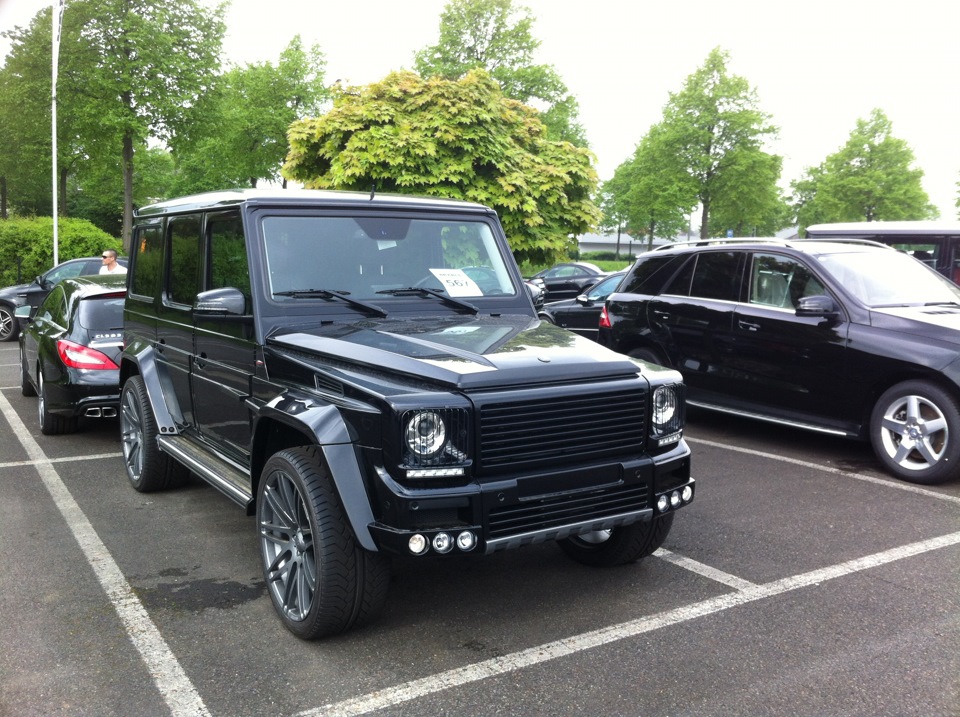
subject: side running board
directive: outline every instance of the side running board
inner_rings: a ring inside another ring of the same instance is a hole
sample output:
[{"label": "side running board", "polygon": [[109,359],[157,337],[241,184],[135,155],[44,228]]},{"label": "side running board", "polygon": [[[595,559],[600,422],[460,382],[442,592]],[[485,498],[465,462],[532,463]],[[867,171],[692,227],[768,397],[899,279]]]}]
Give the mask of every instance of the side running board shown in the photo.
[{"label": "side running board", "polygon": [[249,477],[241,467],[225,459],[213,455],[197,446],[194,442],[182,436],[160,435],[157,439],[160,450],[168,454],[243,507],[248,508],[253,500]]}]

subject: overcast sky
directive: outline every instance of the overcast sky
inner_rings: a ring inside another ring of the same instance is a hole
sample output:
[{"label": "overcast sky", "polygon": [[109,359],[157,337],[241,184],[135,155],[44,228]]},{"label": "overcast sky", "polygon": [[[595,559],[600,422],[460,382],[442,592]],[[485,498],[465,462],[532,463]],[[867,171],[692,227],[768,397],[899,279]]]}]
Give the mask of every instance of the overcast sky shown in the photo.
[{"label": "overcast sky", "polygon": [[[908,3],[843,0],[809,0],[787,3],[776,0],[586,0],[514,0],[532,11],[534,36],[541,41],[537,62],[553,64],[580,104],[580,113],[601,179],[608,179],[661,114],[670,92],[679,92],[686,77],[702,65],[711,49],[719,46],[730,54],[729,72],[743,76],[757,91],[761,109],[771,115],[781,134],[770,150],[784,158],[783,188],[810,166],[816,166],[845,143],[859,118],[867,118],[873,108],[881,108],[892,122],[894,135],[908,142],[924,175],[924,188],[945,219],[957,218],[955,205],[960,169],[960,6],[955,0],[913,0]],[[412,67],[414,52],[437,41],[439,17],[447,0],[234,0],[227,16],[226,58],[237,64],[277,59],[280,51],[298,31],[306,44],[318,43],[327,58],[327,80],[361,85],[379,80],[392,70]],[[39,0],[0,0],[0,31],[26,24],[45,3]],[[0,52],[4,57],[9,46],[0,38]]]}]

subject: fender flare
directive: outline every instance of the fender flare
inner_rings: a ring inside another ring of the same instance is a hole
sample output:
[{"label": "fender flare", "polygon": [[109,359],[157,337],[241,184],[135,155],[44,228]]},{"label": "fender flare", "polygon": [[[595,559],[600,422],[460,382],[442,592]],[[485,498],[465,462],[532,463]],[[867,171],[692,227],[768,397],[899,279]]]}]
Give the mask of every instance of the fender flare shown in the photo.
[{"label": "fender flare", "polygon": [[[321,451],[353,532],[361,546],[366,550],[376,552],[377,547],[369,528],[375,520],[365,488],[365,484],[356,453],[348,428],[336,406],[306,395],[287,392],[270,401],[259,409],[256,421],[266,418],[277,421],[312,438]],[[258,441],[260,433],[254,425],[254,435]]]},{"label": "fender flare", "polygon": [[[142,342],[137,342],[126,347],[123,354],[123,361],[133,363],[145,385],[150,406],[156,421],[158,430],[163,435],[174,435],[179,433],[178,425],[183,425],[183,418],[178,405],[169,406],[163,396],[175,396],[169,377],[156,360],[154,347]],[[123,382],[128,378],[131,372],[122,370]]]}]

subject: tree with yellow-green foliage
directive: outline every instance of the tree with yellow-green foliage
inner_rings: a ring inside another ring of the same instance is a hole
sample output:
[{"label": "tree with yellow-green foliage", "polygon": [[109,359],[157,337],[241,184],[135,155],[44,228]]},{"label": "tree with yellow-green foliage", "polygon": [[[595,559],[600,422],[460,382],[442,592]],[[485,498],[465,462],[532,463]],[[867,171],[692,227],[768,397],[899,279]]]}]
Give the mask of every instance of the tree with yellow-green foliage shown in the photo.
[{"label": "tree with yellow-green foliage", "polygon": [[567,142],[546,140],[546,130],[535,109],[505,97],[497,82],[484,71],[476,70],[455,81],[435,77],[425,80],[411,72],[394,72],[380,82],[357,88],[342,88],[335,94],[333,109],[321,117],[294,122],[289,131],[290,150],[283,174],[307,187],[416,194],[466,200],[489,206],[497,210],[517,261],[547,263],[564,257],[575,244],[575,236],[593,228],[600,214],[592,199],[598,183],[590,152]]}]

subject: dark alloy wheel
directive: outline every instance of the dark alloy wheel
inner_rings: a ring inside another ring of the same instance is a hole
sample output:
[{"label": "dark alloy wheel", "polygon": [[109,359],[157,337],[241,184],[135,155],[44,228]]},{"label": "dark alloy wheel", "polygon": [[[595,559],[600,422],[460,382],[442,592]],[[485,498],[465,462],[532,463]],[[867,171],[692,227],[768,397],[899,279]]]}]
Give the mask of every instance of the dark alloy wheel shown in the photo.
[{"label": "dark alloy wheel", "polygon": [[385,603],[389,581],[389,560],[382,555],[364,550],[354,538],[318,447],[312,446],[285,450],[271,457],[264,467],[257,496],[257,518],[264,575],[273,604],[286,627],[301,639],[313,639],[342,632],[373,619]]},{"label": "dark alloy wheel", "polygon": [[134,375],[126,381],[121,395],[120,420],[122,447],[125,466],[128,478],[135,489],[140,492],[150,492],[171,488],[182,483],[190,475],[188,470],[169,456],[161,452],[157,444],[157,426],[142,378]]},{"label": "dark alloy wheel", "polygon": [[927,485],[941,483],[960,474],[960,411],[955,400],[939,387],[927,381],[913,380],[898,384],[884,393],[874,406],[870,426],[870,438],[875,454],[887,470],[897,477],[910,482]]},{"label": "dark alloy wheel", "polygon": [[58,435],[76,432],[77,424],[76,417],[62,416],[49,412],[48,407],[47,391],[43,376],[42,370],[38,370],[38,415],[41,433],[45,435]]},{"label": "dark alloy wheel", "polygon": [[592,566],[607,567],[631,563],[651,554],[662,545],[671,528],[674,514],[670,513],[659,517],[625,526],[606,530],[601,530],[568,538],[558,541],[560,548],[570,557],[578,562]]}]

